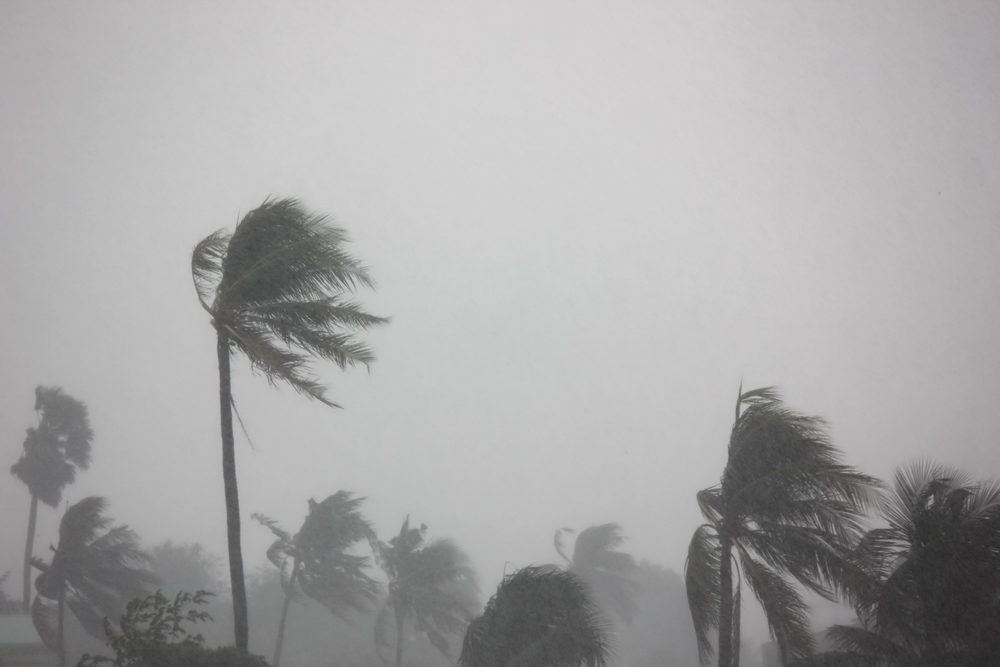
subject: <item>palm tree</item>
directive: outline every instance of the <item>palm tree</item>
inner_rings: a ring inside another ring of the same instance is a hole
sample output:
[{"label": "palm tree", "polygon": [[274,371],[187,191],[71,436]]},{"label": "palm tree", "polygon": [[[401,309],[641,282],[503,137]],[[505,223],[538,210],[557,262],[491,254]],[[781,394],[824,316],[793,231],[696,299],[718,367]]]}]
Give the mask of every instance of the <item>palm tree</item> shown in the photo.
[{"label": "palm tree", "polygon": [[858,664],[894,666],[926,664],[967,666],[993,664],[1000,653],[1000,641],[996,631],[1000,624],[1000,483],[976,483],[957,471],[926,461],[919,461],[896,471],[893,490],[882,498],[878,509],[888,525],[868,531],[855,551],[859,563],[870,576],[870,585],[855,605],[860,624],[856,626],[834,626],[829,633],[839,649],[821,657],[821,664],[852,660]]},{"label": "palm tree", "polygon": [[245,652],[248,646],[248,620],[240,534],[240,519],[234,448],[230,359],[234,353],[242,353],[271,383],[284,382],[303,394],[331,406],[337,405],[326,397],[322,384],[309,372],[308,361],[315,357],[332,360],[342,368],[358,364],[368,365],[375,359],[368,347],[357,341],[349,331],[383,324],[388,320],[363,312],[358,304],[344,297],[358,286],[373,286],[367,269],[345,251],[346,232],[328,224],[327,217],[308,213],[295,199],[268,200],[244,216],[231,235],[223,229],[210,235],[197,244],[192,257],[192,275],[200,303],[211,316],[217,339],[223,476],[227,515],[227,532],[236,647]]},{"label": "palm tree", "polygon": [[375,601],[379,590],[378,583],[365,573],[372,563],[368,557],[347,553],[360,542],[372,543],[377,539],[370,524],[360,513],[359,508],[364,499],[353,497],[350,492],[340,491],[319,503],[309,498],[309,512],[299,532],[293,536],[279,527],[276,522],[260,514],[253,515],[279,538],[272,544],[267,553],[268,559],[280,570],[284,599],[278,630],[272,667],[279,667],[290,602],[301,592],[320,603],[336,616],[346,618],[350,611],[367,611]]},{"label": "palm tree", "polygon": [[632,623],[636,610],[635,598],[638,592],[638,584],[630,577],[636,572],[636,563],[631,555],[617,550],[625,541],[620,527],[616,522],[589,527],[577,534],[571,558],[568,554],[563,541],[563,534],[574,532],[566,527],[555,532],[554,542],[556,550],[566,562],[568,569],[590,586],[595,600],[602,609],[612,612],[625,623]]},{"label": "palm tree", "polygon": [[708,630],[718,629],[718,667],[736,667],[739,659],[741,583],[743,579],[764,609],[772,636],[776,639],[784,661],[813,653],[808,621],[808,608],[789,577],[830,600],[850,590],[857,575],[846,554],[860,535],[864,509],[872,502],[877,481],[841,463],[838,450],[829,442],[821,419],[786,410],[773,387],[742,392],[741,388],[728,448],[728,459],[719,484],[699,492],[696,497],[706,522],[696,529],[690,544],[685,570],[688,599],[703,665],[714,652]]},{"label": "palm tree", "polygon": [[31,585],[31,566],[39,500],[54,508],[61,502],[63,488],[74,481],[76,470],[88,468],[93,434],[85,404],[63,393],[62,388],[38,386],[35,390],[35,409],[39,416],[38,426],[27,430],[22,457],[11,467],[11,473],[27,485],[31,499],[23,568],[22,591],[22,611],[27,614],[30,607]]},{"label": "palm tree", "polygon": [[449,540],[439,539],[425,545],[426,525],[410,529],[408,516],[399,533],[388,542],[378,542],[375,546],[376,561],[388,577],[388,595],[376,619],[375,642],[377,650],[388,646],[387,634],[390,616],[395,620],[396,667],[401,667],[405,624],[410,621],[417,631],[425,633],[433,646],[447,657],[449,653],[448,636],[461,636],[478,606],[478,592],[474,575],[465,553]]},{"label": "palm tree", "polygon": [[523,568],[505,577],[488,603],[483,614],[469,624],[464,640],[459,665],[465,667],[605,667],[608,656],[607,628],[597,607],[591,599],[587,584],[575,573],[549,566]]},{"label": "palm tree", "polygon": [[[98,638],[104,638],[104,618],[116,618],[127,600],[144,595],[156,579],[147,568],[148,557],[139,547],[137,535],[125,525],[111,526],[112,520],[103,514],[106,507],[105,499],[98,497],[88,497],[68,508],[60,523],[58,544],[49,563],[34,558],[33,565],[41,571],[35,582],[38,595],[33,603],[32,616],[40,636],[58,653],[60,667],[66,667],[66,650],[64,632],[65,610],[67,606],[88,632]],[[55,603],[46,603],[43,598]]]}]

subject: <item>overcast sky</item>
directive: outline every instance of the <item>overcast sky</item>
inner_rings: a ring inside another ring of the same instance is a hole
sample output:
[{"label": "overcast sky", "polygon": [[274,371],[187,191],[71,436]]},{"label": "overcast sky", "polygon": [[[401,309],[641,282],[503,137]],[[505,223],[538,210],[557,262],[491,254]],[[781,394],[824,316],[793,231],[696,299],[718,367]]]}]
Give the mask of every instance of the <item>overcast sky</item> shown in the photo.
[{"label": "overcast sky", "polygon": [[[689,536],[700,520],[693,494],[719,480],[738,386],[779,385],[791,407],[825,417],[847,461],[881,477],[915,457],[932,457],[984,477],[1000,477],[1000,261],[1000,4],[994,1],[583,2],[55,2],[0,0],[0,311],[3,315],[0,432],[8,466],[19,457],[38,384],[55,384],[88,403],[95,432],[93,464],[64,495],[69,502],[97,493],[149,543],[196,540],[222,556],[225,546],[214,333],[191,288],[189,257],[196,242],[271,196],[294,196],[345,226],[379,284],[358,298],[392,324],[368,336],[379,358],[370,373],[321,367],[339,411],[270,386],[238,360],[233,392],[254,444],[239,436],[237,449],[247,561],[259,565],[271,535],[248,518],[263,511],[293,528],[305,516],[307,500],[348,488],[368,497],[367,512],[386,539],[407,514],[470,552],[488,594],[506,569],[554,559],[553,530],[618,520],[634,553],[681,572]],[[19,572],[29,500],[23,485],[10,477],[0,488],[0,568]],[[55,510],[42,511],[37,552],[54,542]]]}]

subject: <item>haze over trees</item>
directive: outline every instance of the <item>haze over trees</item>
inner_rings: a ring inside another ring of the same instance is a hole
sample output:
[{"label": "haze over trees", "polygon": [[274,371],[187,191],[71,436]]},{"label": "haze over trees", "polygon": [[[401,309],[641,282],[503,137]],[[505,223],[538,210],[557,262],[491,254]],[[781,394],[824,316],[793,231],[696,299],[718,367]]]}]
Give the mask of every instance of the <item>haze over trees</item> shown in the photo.
[{"label": "haze over trees", "polygon": [[637,582],[632,578],[636,570],[635,560],[630,554],[617,550],[625,543],[621,528],[616,522],[587,527],[576,536],[572,554],[566,550],[563,535],[574,531],[564,528],[556,532],[554,540],[556,550],[566,563],[567,569],[578,576],[589,587],[594,600],[606,614],[612,614],[626,624],[631,623],[636,613]]},{"label": "haze over trees", "polygon": [[[407,516],[397,534],[387,542],[378,542],[375,546],[376,561],[388,578],[387,595],[376,619],[375,644],[377,649],[395,646],[395,667],[403,667],[404,632],[407,626],[424,635],[449,660],[453,659],[450,641],[461,637],[479,605],[475,574],[465,553],[449,540],[439,539],[426,543],[426,525],[411,528]],[[389,640],[390,623],[395,626],[394,641]]]},{"label": "haze over trees", "polygon": [[113,526],[110,518],[105,515],[106,501],[99,497],[87,497],[66,510],[59,527],[59,540],[50,562],[35,558],[32,565],[41,571],[35,582],[37,593],[32,609],[32,619],[41,638],[58,654],[60,667],[65,667],[67,650],[65,638],[65,614],[67,606],[88,633],[95,637],[103,638],[105,618],[116,618],[129,600],[144,596],[155,582],[155,578],[148,568],[149,557],[140,549],[137,535],[125,525]]},{"label": "haze over trees", "polygon": [[359,511],[364,498],[353,497],[350,492],[340,491],[318,503],[309,498],[309,512],[300,530],[293,535],[281,529],[275,521],[259,514],[253,515],[279,538],[268,548],[267,559],[279,569],[284,598],[275,643],[273,667],[279,667],[290,603],[303,594],[319,603],[337,617],[347,619],[351,613],[368,611],[377,599],[380,587],[367,573],[372,564],[370,557],[349,552],[360,543],[371,544],[376,540],[375,531]]},{"label": "haze over trees", "polygon": [[700,491],[696,498],[706,522],[697,528],[691,540],[685,569],[687,593],[702,663],[706,663],[714,652],[709,630],[717,629],[718,667],[737,667],[740,645],[740,608],[744,581],[761,605],[784,661],[812,656],[813,644],[806,602],[791,580],[830,600],[846,590],[856,575],[850,560],[850,550],[861,534],[865,510],[873,502],[876,480],[840,462],[840,452],[829,442],[822,420],[786,409],[773,387],[742,392],[741,388],[729,443],[727,462],[719,484]]},{"label": "haze over trees", "polygon": [[35,390],[36,398],[34,408],[39,418],[37,426],[28,429],[21,458],[11,468],[11,473],[28,486],[31,499],[23,565],[22,592],[22,612],[29,613],[31,594],[31,566],[39,500],[54,508],[61,502],[63,488],[74,481],[77,469],[85,469],[89,466],[93,435],[86,405],[80,401],[64,393],[60,387],[37,386]]},{"label": "haze over trees", "polygon": [[242,353],[271,383],[284,382],[306,396],[336,407],[308,367],[311,358],[329,359],[341,367],[369,364],[375,359],[370,349],[354,337],[354,331],[384,324],[388,320],[367,313],[346,297],[358,287],[374,285],[367,269],[346,252],[347,233],[331,225],[326,217],[308,212],[294,199],[268,200],[244,216],[232,234],[221,229],[202,240],[193,251],[191,269],[200,305],[211,315],[217,344],[224,493],[226,500],[228,550],[236,648],[245,652],[248,647],[247,605],[242,556],[240,514],[235,459],[230,361],[233,354]]}]

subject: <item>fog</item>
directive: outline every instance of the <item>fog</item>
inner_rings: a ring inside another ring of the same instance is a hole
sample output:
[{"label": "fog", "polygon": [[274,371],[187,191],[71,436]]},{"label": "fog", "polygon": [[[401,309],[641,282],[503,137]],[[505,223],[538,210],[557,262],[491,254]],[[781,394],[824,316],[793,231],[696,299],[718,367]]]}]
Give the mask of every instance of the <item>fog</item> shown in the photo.
[{"label": "fog", "polygon": [[[253,374],[244,358],[233,357],[233,394],[247,431],[235,433],[247,570],[263,569],[272,534],[249,518],[258,511],[295,528],[308,504],[344,488],[365,497],[365,512],[383,541],[396,534],[406,515],[469,553],[485,603],[505,574],[527,565],[558,562],[553,532],[617,521],[628,538],[622,550],[682,575],[691,533],[702,521],[694,493],[719,481],[739,388],[777,385],[790,408],[825,418],[846,462],[882,479],[913,458],[931,458],[985,478],[1000,478],[1000,351],[997,346],[1000,231],[1000,7],[996,3],[872,2],[517,2],[71,3],[7,0],[0,7],[0,312],[4,312],[0,424],[8,465],[18,460],[26,428],[35,425],[34,386],[54,384],[87,403],[94,432],[92,465],[64,490],[64,505],[96,494],[150,546],[171,539],[226,556],[214,331],[191,286],[190,259],[195,243],[272,197],[294,197],[349,231],[351,252],[369,266],[377,286],[355,295],[367,310],[392,321],[363,335],[378,357],[368,371],[317,364],[335,410]],[[11,570],[7,593],[17,599],[29,496],[12,476],[1,488],[0,571]],[[35,553],[48,553],[62,512],[41,507]],[[743,621],[747,651],[766,640],[766,624],[748,610]]]}]

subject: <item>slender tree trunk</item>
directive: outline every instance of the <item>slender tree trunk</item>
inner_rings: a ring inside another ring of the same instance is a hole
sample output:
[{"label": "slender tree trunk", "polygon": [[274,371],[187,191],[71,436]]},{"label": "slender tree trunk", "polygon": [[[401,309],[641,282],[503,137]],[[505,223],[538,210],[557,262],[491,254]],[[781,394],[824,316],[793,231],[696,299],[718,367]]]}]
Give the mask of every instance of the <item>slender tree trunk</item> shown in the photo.
[{"label": "slender tree trunk", "polygon": [[217,329],[217,347],[220,387],[219,391],[222,447],[222,462],[227,518],[227,533],[231,586],[234,616],[235,645],[241,652],[248,653],[248,615],[242,556],[240,516],[235,459],[235,451],[233,430],[229,343],[227,334],[221,329]]},{"label": "slender tree trunk", "polygon": [[394,609],[397,629],[396,638],[396,667],[402,667],[403,640],[404,628],[404,617],[401,609],[397,608]]},{"label": "slender tree trunk", "polygon": [[57,641],[59,661],[59,667],[66,667],[66,652],[64,627],[65,607],[65,584],[63,584],[59,594],[58,603],[57,626]]},{"label": "slender tree trunk", "polygon": [[31,583],[31,560],[36,529],[38,498],[32,493],[29,514],[29,518],[25,551],[23,571],[22,612],[26,614],[30,613]]},{"label": "slender tree trunk", "polygon": [[298,569],[298,562],[297,559],[293,561],[293,568],[289,583],[286,590],[280,619],[278,629],[272,667],[279,667],[283,644],[287,618]]},{"label": "slender tree trunk", "polygon": [[734,607],[731,551],[732,545],[729,537],[723,534],[720,538],[721,547],[720,566],[720,607],[718,653],[718,667],[735,667],[733,660],[733,615]]}]

